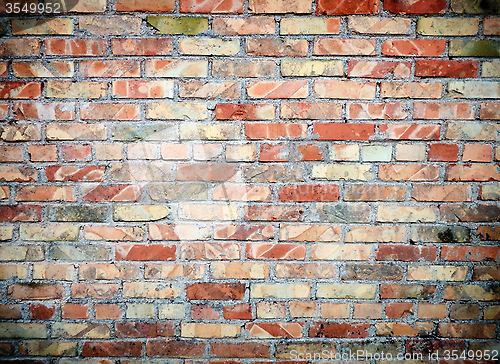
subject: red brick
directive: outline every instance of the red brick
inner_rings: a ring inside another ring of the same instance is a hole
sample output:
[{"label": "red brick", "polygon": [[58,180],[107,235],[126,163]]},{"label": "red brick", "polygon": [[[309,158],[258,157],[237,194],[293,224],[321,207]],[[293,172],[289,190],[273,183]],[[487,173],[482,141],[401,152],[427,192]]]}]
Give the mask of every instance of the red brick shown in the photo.
[{"label": "red brick", "polygon": [[153,0],[117,0],[115,7],[115,11],[120,11],[131,12],[135,11],[152,12],[164,12],[168,13],[173,11],[175,7],[175,0],[165,0],[161,1]]},{"label": "red brick", "polygon": [[108,299],[114,299],[118,293],[119,288],[118,284],[111,284],[103,283],[105,284],[88,283],[73,283],[71,287],[71,294],[72,298],[82,299],[83,298]]},{"label": "red brick", "polygon": [[441,323],[438,328],[439,336],[443,337],[462,338],[472,338],[489,339],[493,339],[495,335],[496,324],[472,323]]},{"label": "red brick", "polygon": [[101,39],[75,39],[77,40],[69,39],[45,39],[45,47],[47,55],[74,56],[105,56],[107,48],[107,44],[105,40]]},{"label": "red brick", "polygon": [[399,14],[430,14],[445,13],[447,6],[446,0],[420,0],[408,2],[409,1],[395,0],[384,0],[384,10],[387,10],[392,13]]},{"label": "red brick", "polygon": [[342,115],[342,108],[340,104],[327,102],[282,102],[280,116],[284,119],[341,119]]},{"label": "red brick", "polygon": [[[12,357],[14,353],[15,348],[13,343],[9,342],[0,342],[0,356],[5,357]],[[26,360],[22,360],[23,364],[43,364],[43,362],[42,361],[38,361],[32,360],[33,361]]]},{"label": "red brick", "polygon": [[221,120],[252,120],[273,119],[275,115],[275,109],[273,105],[267,104],[217,104],[215,110],[215,115],[216,119]]},{"label": "red brick", "polygon": [[385,244],[383,245],[379,245],[376,255],[376,260],[387,261],[405,261],[416,262],[421,260],[428,261],[436,261],[437,251],[436,247],[432,246],[399,245],[393,245]]},{"label": "red brick", "polygon": [[28,145],[28,152],[31,161],[43,161],[41,162],[57,161],[57,151],[56,146],[52,145]]},{"label": "red brick", "polygon": [[31,319],[34,320],[48,320],[54,317],[56,307],[54,305],[48,306],[50,305],[36,304],[30,304],[29,306],[29,310],[31,315]]},{"label": "red brick", "polygon": [[173,322],[160,322],[119,322],[115,323],[115,334],[117,338],[144,338],[167,337],[171,337],[175,335]]},{"label": "red brick", "polygon": [[198,341],[170,340],[148,340],[146,344],[146,352],[147,356],[182,358],[193,358],[205,356],[206,344]]},{"label": "red brick", "polygon": [[264,162],[269,162],[273,161],[278,162],[283,162],[288,161],[288,144],[262,144],[260,150],[259,161]]},{"label": "red brick", "polygon": [[105,170],[105,167],[97,167],[93,166],[85,167],[61,166],[52,166],[46,168],[45,173],[47,177],[48,181],[75,181],[98,182],[102,182]]},{"label": "red brick", "polygon": [[380,180],[387,181],[435,181],[439,179],[439,169],[436,165],[424,164],[383,164],[379,166],[379,176]]},{"label": "red brick", "polygon": [[128,81],[113,81],[112,91],[113,97],[120,98],[161,98],[172,97],[173,82],[171,85],[168,81],[140,81],[130,80]]},{"label": "red brick", "polygon": [[98,320],[106,320],[110,319],[113,320],[120,319],[122,316],[122,311],[120,307],[116,304],[95,304],[94,306],[95,314],[95,318]]},{"label": "red brick", "polygon": [[437,102],[414,102],[413,111],[413,115],[415,119],[444,119],[448,120],[463,119],[475,119],[475,109],[471,103],[451,102],[445,102],[441,103]]},{"label": "red brick", "polygon": [[175,260],[176,249],[176,245],[148,244],[149,245],[133,244],[118,244],[116,247],[116,259],[119,260],[146,261],[164,261]]},{"label": "red brick", "polygon": [[465,61],[443,60],[416,60],[415,67],[415,76],[424,77],[442,77],[465,78],[472,78],[477,76],[478,66],[478,61]]},{"label": "red brick", "polygon": [[32,205],[0,205],[0,222],[13,222],[17,221],[28,222],[37,222],[41,221],[42,206]]},{"label": "red brick", "polygon": [[296,145],[295,148],[297,149],[292,151],[292,160],[299,161],[319,161],[323,159],[323,154],[320,150],[320,148],[318,145],[308,144],[304,144],[300,145]]},{"label": "red brick", "polygon": [[397,39],[392,40],[386,40],[382,45],[382,54],[390,56],[407,56],[430,57],[439,57],[445,52],[446,46],[446,40],[436,39],[417,39],[413,40]]},{"label": "red brick", "polygon": [[248,331],[251,338],[254,337],[260,338],[264,337],[266,338],[270,337],[275,338],[300,338],[304,336],[301,331],[305,323],[300,323],[296,322],[292,323],[266,322],[262,323],[250,323],[246,325],[245,329]]},{"label": "red brick", "polygon": [[496,262],[498,260],[500,253],[500,247],[496,246],[443,246],[441,250],[441,258],[450,261],[471,261],[475,262],[488,261],[492,261]]},{"label": "red brick", "polygon": [[388,139],[405,140],[438,140],[440,137],[441,125],[413,124],[381,124],[379,127],[379,131],[387,136]]},{"label": "red brick", "polygon": [[47,104],[43,103],[14,103],[13,108],[14,116],[16,120],[74,120],[75,116],[75,107],[74,103],[51,103]]},{"label": "red brick", "polygon": [[122,39],[111,39],[111,45],[112,53],[115,55],[131,55],[135,56],[154,55],[169,55],[173,49],[173,42],[171,38],[126,38]]},{"label": "red brick", "polygon": [[63,286],[55,284],[35,283],[28,283],[26,284],[15,284],[8,287],[7,294],[7,298],[12,299],[25,299],[36,300],[57,299],[61,299],[63,295],[64,291]]},{"label": "red brick", "polygon": [[388,302],[387,304],[386,302],[386,307],[385,311],[388,318],[392,319],[396,319],[405,318],[413,315],[415,311],[414,309],[414,305],[413,303],[401,302]]},{"label": "red brick", "polygon": [[486,241],[499,241],[500,239],[500,228],[495,226],[479,226],[478,229],[478,234],[481,240]]},{"label": "red brick", "polygon": [[237,171],[237,166],[232,164],[191,164],[187,165],[179,165],[177,171],[176,179],[180,181],[228,181],[233,180]]},{"label": "red brick", "polygon": [[99,342],[84,342],[82,350],[82,357],[138,357],[142,356],[142,342],[120,341],[103,341]]},{"label": "red brick", "polygon": [[200,304],[201,305],[192,305],[191,308],[191,316],[193,320],[216,320],[220,319],[220,315],[219,314],[214,307],[209,306]]},{"label": "red brick", "polygon": [[80,75],[83,77],[140,77],[140,62],[135,60],[83,60],[79,62]]},{"label": "red brick", "polygon": [[246,254],[247,259],[276,259],[281,260],[286,259],[301,260],[305,259],[306,250],[305,245],[301,244],[285,244],[281,243],[279,244],[253,243],[247,243]]},{"label": "red brick", "polygon": [[481,119],[489,119],[500,120],[500,103],[481,103],[480,116]]},{"label": "red brick", "polygon": [[41,41],[34,39],[4,39],[0,41],[0,57],[11,57],[40,56]]},{"label": "red brick", "polygon": [[363,184],[361,185],[347,185],[346,187],[344,199],[346,201],[404,201],[406,193],[406,188],[399,186],[371,185],[367,185]]},{"label": "red brick", "polygon": [[465,144],[463,151],[462,161],[466,162],[470,161],[477,162],[491,162],[492,158],[492,147],[489,145],[469,144]]},{"label": "red brick", "polygon": [[445,180],[448,181],[500,181],[500,173],[498,165],[478,164],[451,164],[446,166],[446,173]]},{"label": "red brick", "polygon": [[213,235],[214,239],[227,240],[268,240],[274,238],[274,227],[271,225],[261,224],[263,225],[247,224],[231,224],[227,225],[215,225]]},{"label": "red brick", "polygon": [[74,187],[70,186],[32,186],[24,186],[18,187],[16,201],[41,201],[45,202],[52,201],[74,201]]},{"label": "red brick", "polygon": [[371,14],[378,13],[380,4],[378,0],[362,0],[358,1],[342,0],[318,0],[316,15],[337,15],[360,14]]},{"label": "red brick", "polygon": [[245,284],[241,283],[196,283],[187,285],[186,294],[187,298],[191,300],[239,300],[243,299],[245,292]]},{"label": "red brick", "polygon": [[346,323],[324,322],[317,322],[311,324],[309,331],[309,336],[312,337],[342,338],[366,338],[368,335],[368,331],[367,331],[371,324],[359,323]]},{"label": "red brick", "polygon": [[342,123],[315,123],[313,129],[313,134],[316,135],[318,140],[369,140],[370,137],[374,135],[375,129],[374,124],[364,124]]},{"label": "red brick", "polygon": [[247,85],[247,94],[249,98],[264,98],[268,99],[293,98],[303,98],[307,97],[308,89],[307,81],[299,80],[295,80],[291,81],[261,81],[249,82]]},{"label": "red brick", "polygon": [[406,104],[399,102],[388,102],[384,103],[348,103],[347,108],[347,119],[397,119],[399,120],[407,118],[408,112],[404,108]]},{"label": "red brick", "polygon": [[108,201],[117,202],[115,201],[135,202],[139,201],[141,197],[142,191],[142,187],[139,185],[111,185],[107,186],[101,185],[94,186],[82,188],[82,199],[85,201],[99,202]]},{"label": "red brick", "polygon": [[360,39],[325,38],[315,38],[313,53],[315,55],[375,55],[376,40]]},{"label": "red brick", "polygon": [[406,78],[410,76],[411,68],[411,62],[372,61],[358,60],[350,60],[348,64],[348,77],[353,77],[384,78],[391,75],[395,78]]},{"label": "red brick", "polygon": [[223,343],[211,343],[210,350],[213,355],[217,357],[230,358],[270,358],[270,344],[263,342],[242,342],[236,343],[227,342]]},{"label": "red brick", "polygon": [[7,78],[8,74],[8,62],[4,61],[0,61],[0,78]]},{"label": "red brick", "polygon": [[28,82],[16,81],[6,82],[0,81],[0,99],[36,99],[40,97],[42,88],[40,83],[36,82]]},{"label": "red brick", "polygon": [[243,0],[206,0],[202,1],[190,0],[180,0],[180,13],[191,13],[243,13]]},{"label": "red brick", "polygon": [[270,139],[291,138],[296,139],[305,137],[307,132],[307,124],[299,123],[245,123],[245,134],[248,139]]},{"label": "red brick", "polygon": [[61,155],[65,161],[87,161],[92,158],[91,154],[92,150],[90,145],[86,144],[80,144],[70,145],[66,144],[61,146]]},{"label": "red brick", "polygon": [[280,188],[278,196],[279,200],[283,202],[295,201],[300,202],[325,201],[337,201],[339,198],[339,185],[288,185]]},{"label": "red brick", "polygon": [[243,303],[241,304],[231,305],[223,307],[223,315],[226,320],[249,320],[253,319],[252,311],[250,304]]},{"label": "red brick", "polygon": [[429,152],[428,157],[429,161],[457,161],[459,149],[457,144],[453,144],[435,143],[429,145]]},{"label": "red brick", "polygon": [[66,303],[62,305],[61,306],[61,317],[64,319],[86,319],[89,317],[88,310],[88,306],[85,304],[76,304]]},{"label": "red brick", "polygon": [[109,103],[86,103],[81,106],[81,118],[84,120],[140,120],[140,111],[138,106],[136,105],[121,103],[117,104]]},{"label": "red brick", "polygon": [[259,221],[301,221],[304,219],[304,215],[305,211],[304,207],[298,206],[269,205],[268,205],[255,205],[251,206],[245,206],[245,213],[244,220]]}]

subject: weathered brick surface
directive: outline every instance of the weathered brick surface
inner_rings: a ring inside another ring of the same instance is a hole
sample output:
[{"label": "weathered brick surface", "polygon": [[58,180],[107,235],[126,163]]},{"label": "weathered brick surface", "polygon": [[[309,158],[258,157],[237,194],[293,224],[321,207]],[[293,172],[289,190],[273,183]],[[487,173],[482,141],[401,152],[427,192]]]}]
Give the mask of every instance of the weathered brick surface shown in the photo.
[{"label": "weathered brick surface", "polygon": [[0,357],[1,363],[58,364],[239,364],[351,362],[333,355],[364,350],[367,354],[392,353],[392,359],[356,357],[354,363],[402,364],[398,354],[424,354],[408,364],[488,364],[494,361],[468,357],[450,361],[445,352],[472,353],[498,349],[500,309],[500,163],[500,8],[497,1],[451,0],[76,0],[61,14],[10,14],[4,3],[0,4]]}]

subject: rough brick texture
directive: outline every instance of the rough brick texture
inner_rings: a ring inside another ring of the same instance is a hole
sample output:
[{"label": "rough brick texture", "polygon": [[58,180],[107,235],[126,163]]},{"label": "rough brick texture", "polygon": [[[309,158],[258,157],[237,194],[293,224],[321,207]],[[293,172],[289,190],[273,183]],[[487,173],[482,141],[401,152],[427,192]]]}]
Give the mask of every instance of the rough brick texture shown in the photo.
[{"label": "rough brick texture", "polygon": [[[10,364],[267,364],[347,363],[345,354],[353,351],[356,364],[452,364],[493,363],[500,345],[500,4],[495,0],[70,0],[68,11],[57,14],[10,14],[14,0],[0,3],[0,362]],[[379,359],[361,356],[357,350],[369,355],[387,354]]]}]

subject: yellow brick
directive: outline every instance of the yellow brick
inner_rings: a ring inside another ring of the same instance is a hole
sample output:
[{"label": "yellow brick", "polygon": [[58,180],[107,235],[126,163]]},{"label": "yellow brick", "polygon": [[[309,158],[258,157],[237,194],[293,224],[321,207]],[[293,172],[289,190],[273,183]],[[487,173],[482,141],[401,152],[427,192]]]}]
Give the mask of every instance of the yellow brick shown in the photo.
[{"label": "yellow brick", "polygon": [[438,212],[437,207],[431,206],[421,206],[415,207],[411,206],[389,205],[379,206],[377,214],[377,221],[382,222],[434,222],[437,220],[437,216]]},{"label": "yellow brick", "polygon": [[330,298],[345,299],[349,298],[358,299],[374,299],[376,292],[376,285],[372,284],[355,284],[333,283],[318,283],[318,289],[316,295],[317,298]]},{"label": "yellow brick", "polygon": [[311,289],[309,283],[252,283],[250,287],[250,298],[276,298],[280,299],[295,298],[309,298]]},{"label": "yellow brick", "polygon": [[181,337],[200,338],[216,338],[235,337],[239,335],[241,329],[240,326],[232,324],[199,323],[181,323]]},{"label": "yellow brick", "polygon": [[227,56],[236,55],[240,49],[240,43],[239,39],[225,40],[214,38],[185,38],[180,40],[179,41],[179,51],[181,54],[196,55],[214,55]]},{"label": "yellow brick", "polygon": [[373,173],[369,170],[371,170],[371,165],[361,164],[344,165],[336,164],[338,165],[330,164],[323,164],[321,165],[314,165],[312,171],[312,178],[315,179],[342,180],[363,180],[365,181],[373,179]]},{"label": "yellow brick", "polygon": [[465,280],[467,273],[468,267],[442,266],[408,266],[408,280],[431,281],[461,281]]},{"label": "yellow brick", "polygon": [[338,18],[303,17],[299,18],[283,18],[280,23],[280,34],[284,35],[293,34],[338,34],[340,31],[340,19]]},{"label": "yellow brick", "polygon": [[155,318],[155,311],[154,304],[142,304],[144,303],[137,304],[127,303],[126,314],[126,318],[131,319]]},{"label": "yellow brick", "polygon": [[281,72],[284,77],[295,76],[301,76],[305,77],[316,76],[343,76],[343,61],[339,60],[308,60],[292,59],[288,60],[284,59],[281,62]]},{"label": "yellow brick", "polygon": [[212,265],[212,271],[211,276],[216,279],[264,279],[268,277],[270,269],[268,264],[264,263],[256,263],[250,262],[246,263],[234,262],[213,262]]},{"label": "yellow brick", "polygon": [[416,29],[418,34],[427,35],[444,35],[448,36],[457,35],[455,36],[473,35],[477,34],[479,27],[479,18],[423,18],[418,20]]},{"label": "yellow brick", "polygon": [[371,245],[349,244],[313,244],[311,247],[311,259],[314,260],[368,260],[372,249]]}]

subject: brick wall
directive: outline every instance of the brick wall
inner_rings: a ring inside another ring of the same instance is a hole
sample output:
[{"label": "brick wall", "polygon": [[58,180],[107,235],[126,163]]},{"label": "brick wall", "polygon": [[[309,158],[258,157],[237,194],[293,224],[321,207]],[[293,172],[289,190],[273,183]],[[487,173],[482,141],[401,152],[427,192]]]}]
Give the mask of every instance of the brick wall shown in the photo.
[{"label": "brick wall", "polygon": [[32,17],[8,17],[6,4],[0,7],[0,262],[0,356],[28,363],[152,363],[170,357],[169,363],[249,363],[306,359],[308,355],[334,355],[362,349],[371,354],[424,354],[424,362],[450,363],[446,350],[468,351],[469,364],[489,350],[500,350],[499,331],[500,149],[500,22],[498,1],[446,0],[316,0],[81,0],[68,12],[40,21]]}]

